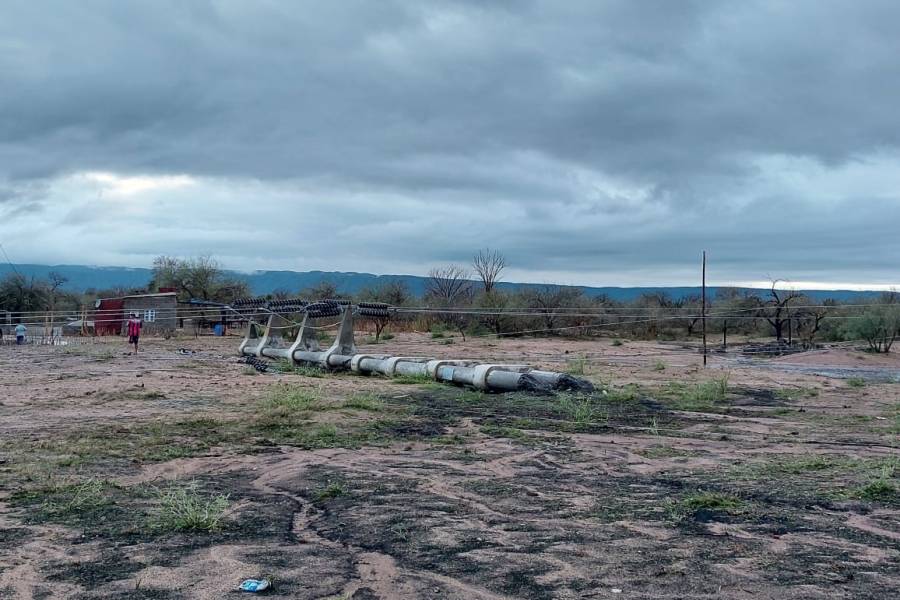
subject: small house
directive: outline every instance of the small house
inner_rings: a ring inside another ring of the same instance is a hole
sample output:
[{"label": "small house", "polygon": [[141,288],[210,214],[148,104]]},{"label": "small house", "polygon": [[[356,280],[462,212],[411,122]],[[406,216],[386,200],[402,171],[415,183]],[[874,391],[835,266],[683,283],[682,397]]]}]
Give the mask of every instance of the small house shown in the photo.
[{"label": "small house", "polygon": [[134,295],[123,297],[124,318],[126,319],[131,315],[136,313],[143,322],[142,332],[146,334],[154,334],[169,333],[175,330],[177,321],[176,317],[177,303],[177,296],[175,292],[158,293]]}]

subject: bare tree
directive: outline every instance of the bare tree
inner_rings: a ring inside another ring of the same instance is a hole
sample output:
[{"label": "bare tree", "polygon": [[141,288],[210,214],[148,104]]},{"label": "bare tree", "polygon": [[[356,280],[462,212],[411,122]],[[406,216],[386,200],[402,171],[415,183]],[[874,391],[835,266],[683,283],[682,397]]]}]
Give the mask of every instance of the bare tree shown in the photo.
[{"label": "bare tree", "polygon": [[49,314],[45,321],[45,326],[46,334],[51,335],[54,326],[55,316],[55,312],[57,307],[58,291],[69,279],[55,271],[51,271],[48,275],[47,295],[49,302]]},{"label": "bare tree", "polygon": [[827,316],[827,307],[814,305],[812,300],[805,297],[803,303],[806,307],[798,312],[796,317],[797,321],[797,332],[803,343],[804,347],[811,348],[815,338]]},{"label": "bare tree", "polygon": [[674,307],[678,309],[691,309],[690,312],[684,311],[677,311],[674,316],[678,316],[685,326],[687,335],[689,337],[693,336],[695,327],[702,321],[702,306],[701,297],[695,295],[689,295],[680,299],[674,303]]},{"label": "bare tree", "polygon": [[426,298],[437,303],[442,307],[451,307],[461,299],[471,295],[471,287],[470,272],[463,268],[455,265],[451,265],[446,267],[434,268],[429,271],[428,278],[425,283]]},{"label": "bare tree", "polygon": [[[389,280],[374,288],[363,289],[358,296],[361,301],[383,303],[393,307],[399,307],[409,302],[411,295],[405,282],[401,280]],[[392,311],[386,310],[376,314],[372,314],[366,317],[375,327],[375,341],[379,341],[384,330],[396,314]]]},{"label": "bare tree", "polygon": [[763,316],[773,328],[776,339],[783,339],[783,334],[785,325],[790,323],[790,303],[803,295],[794,290],[780,290],[776,289],[780,280],[773,280],[768,300],[764,304]]},{"label": "bare tree", "polygon": [[445,322],[454,326],[465,340],[465,330],[469,323],[470,315],[460,311],[460,308],[468,307],[472,300],[473,294],[469,271],[463,268],[455,265],[431,269],[425,284],[425,296],[430,305],[447,310],[441,316]]},{"label": "bare tree", "polygon": [[472,265],[482,282],[485,294],[490,294],[499,278],[500,275],[507,265],[505,258],[499,251],[486,248],[477,252],[473,259]]},{"label": "bare tree", "polygon": [[583,300],[583,292],[580,288],[547,284],[539,286],[534,286],[523,289],[521,295],[526,307],[533,310],[541,319],[542,324],[547,333],[552,333],[558,326],[561,319],[571,323],[571,320],[560,316],[560,309],[575,307]]}]

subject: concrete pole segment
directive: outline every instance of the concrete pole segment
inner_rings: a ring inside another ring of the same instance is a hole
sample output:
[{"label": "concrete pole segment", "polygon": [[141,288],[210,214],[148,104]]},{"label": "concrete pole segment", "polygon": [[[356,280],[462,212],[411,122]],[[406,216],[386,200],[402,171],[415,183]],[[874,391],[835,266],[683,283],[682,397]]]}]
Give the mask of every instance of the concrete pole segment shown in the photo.
[{"label": "concrete pole segment", "polygon": [[[275,315],[270,317],[264,334],[257,345],[251,344],[251,333],[242,343],[239,349],[240,354],[290,360],[295,363],[310,363],[326,369],[345,369],[362,374],[376,373],[390,377],[401,376],[426,377],[441,382],[470,386],[483,391],[496,391],[500,392],[522,390],[534,391],[573,390],[588,392],[594,389],[590,382],[561,373],[534,369],[526,365],[510,365],[487,363],[469,360],[452,360],[427,357],[397,357],[357,353],[353,337],[353,306],[340,306],[341,321],[335,341],[327,350],[319,350],[310,321],[312,315],[306,314],[295,341],[289,348],[276,348],[268,345]],[[314,315],[321,315],[315,309],[311,309]]]}]

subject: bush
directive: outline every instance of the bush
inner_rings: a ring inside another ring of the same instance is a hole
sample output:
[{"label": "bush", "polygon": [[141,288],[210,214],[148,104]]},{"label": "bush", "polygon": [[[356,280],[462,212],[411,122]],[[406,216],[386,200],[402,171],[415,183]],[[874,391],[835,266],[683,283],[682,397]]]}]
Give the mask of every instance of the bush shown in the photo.
[{"label": "bush", "polygon": [[870,307],[857,317],[849,319],[845,331],[849,339],[861,339],[866,341],[870,350],[874,352],[885,353],[889,352],[893,343],[900,332],[900,305],[892,304],[885,304]]}]

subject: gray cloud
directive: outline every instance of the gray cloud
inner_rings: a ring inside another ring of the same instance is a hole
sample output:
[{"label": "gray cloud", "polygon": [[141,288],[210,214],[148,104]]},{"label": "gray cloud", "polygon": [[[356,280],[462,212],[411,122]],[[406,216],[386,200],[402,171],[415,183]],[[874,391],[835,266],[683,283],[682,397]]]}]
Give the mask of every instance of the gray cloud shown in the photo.
[{"label": "gray cloud", "polygon": [[[557,1],[457,2],[109,2],[10,2],[0,8],[0,196],[5,205],[38,206],[29,189],[63,186],[70,194],[56,193],[61,231],[73,237],[89,227],[97,189],[66,183],[75,174],[98,171],[126,176],[187,174],[197,181],[192,196],[158,191],[144,201],[183,212],[205,233],[197,237],[160,209],[114,219],[141,224],[133,235],[97,241],[105,250],[58,251],[35,244],[32,259],[66,255],[67,261],[142,261],[156,253],[212,251],[243,267],[329,268],[327,257],[360,270],[427,270],[427,262],[461,260],[485,243],[503,248],[521,273],[553,274],[594,283],[634,273],[675,284],[703,246],[715,253],[725,278],[752,279],[773,271],[796,278],[884,280],[900,247],[888,230],[900,212],[897,180],[886,174],[900,167],[900,132],[894,115],[900,102],[900,40],[893,31],[900,9],[894,1],[858,3]],[[229,239],[233,219],[271,234],[264,244]],[[290,233],[279,211],[291,214],[305,238],[273,241]],[[817,185],[821,179],[833,183],[838,192]],[[330,255],[312,249],[331,242]],[[11,229],[21,213],[7,212]]]}]

